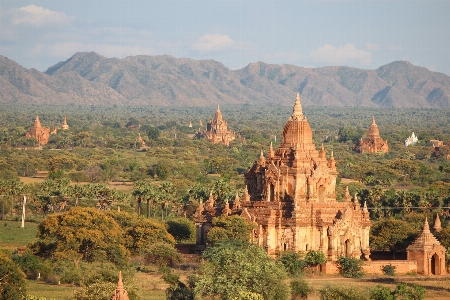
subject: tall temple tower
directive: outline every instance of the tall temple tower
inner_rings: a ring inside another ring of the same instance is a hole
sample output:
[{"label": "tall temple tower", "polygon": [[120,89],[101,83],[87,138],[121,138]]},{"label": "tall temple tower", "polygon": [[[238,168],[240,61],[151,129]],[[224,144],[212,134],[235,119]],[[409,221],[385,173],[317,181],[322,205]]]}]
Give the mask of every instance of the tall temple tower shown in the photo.
[{"label": "tall temple tower", "polygon": [[367,207],[361,208],[356,196],[352,199],[347,189],[343,202],[337,202],[335,193],[337,172],[333,154],[327,159],[323,144],[320,151],[317,151],[312,138],[312,130],[302,111],[299,92],[296,99],[292,114],[285,125],[281,143],[275,152],[271,144],[266,157],[261,153],[259,158],[244,176],[247,187],[241,201],[238,197],[229,207],[203,208],[196,213],[197,230],[198,242],[205,241],[206,233],[200,229],[209,229],[211,217],[220,214],[239,214],[258,225],[251,238],[252,242],[264,247],[269,255],[275,255],[285,250],[302,251],[316,250],[325,253],[330,261],[341,255],[359,257],[363,254],[367,260],[370,254],[369,241],[370,220]]},{"label": "tall temple tower", "polygon": [[380,137],[380,133],[374,117],[372,117],[372,122],[367,134],[366,138],[361,138],[359,142],[353,147],[354,151],[361,153],[373,153],[382,152],[387,153],[389,150],[387,140],[385,141]]}]

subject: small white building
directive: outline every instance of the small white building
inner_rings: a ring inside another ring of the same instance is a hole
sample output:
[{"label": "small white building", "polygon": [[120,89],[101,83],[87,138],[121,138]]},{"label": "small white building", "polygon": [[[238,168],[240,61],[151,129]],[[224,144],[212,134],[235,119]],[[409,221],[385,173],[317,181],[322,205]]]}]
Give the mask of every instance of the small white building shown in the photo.
[{"label": "small white building", "polygon": [[410,145],[416,145],[418,142],[418,138],[416,137],[414,132],[412,132],[412,135],[405,140],[405,145],[406,147]]}]

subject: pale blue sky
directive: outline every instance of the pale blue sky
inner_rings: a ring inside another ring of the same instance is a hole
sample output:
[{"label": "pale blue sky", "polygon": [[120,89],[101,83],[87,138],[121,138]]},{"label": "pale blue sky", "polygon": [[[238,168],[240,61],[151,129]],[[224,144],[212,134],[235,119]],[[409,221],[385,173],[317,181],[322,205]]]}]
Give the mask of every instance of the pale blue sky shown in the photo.
[{"label": "pale blue sky", "polygon": [[233,69],[239,69],[250,63],[260,61],[309,67],[344,65],[367,69],[373,69],[396,60],[407,60],[414,64],[450,75],[450,0],[442,1],[284,1],[218,1],[214,0],[196,1],[131,0],[77,1],[66,0],[42,1],[0,0],[0,53],[26,67],[45,71],[48,67],[81,51],[94,51],[106,57],[124,58],[131,55],[160,55],[165,54],[196,59],[214,59]]}]

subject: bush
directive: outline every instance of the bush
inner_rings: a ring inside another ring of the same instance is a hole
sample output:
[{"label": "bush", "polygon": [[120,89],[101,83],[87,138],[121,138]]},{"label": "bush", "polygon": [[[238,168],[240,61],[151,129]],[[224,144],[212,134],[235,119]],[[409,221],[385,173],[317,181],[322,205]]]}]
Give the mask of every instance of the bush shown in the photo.
[{"label": "bush", "polygon": [[286,271],[287,272],[292,275],[297,276],[303,273],[304,268],[308,267],[307,266],[306,262],[302,259],[302,257],[300,253],[290,252],[286,252],[282,253],[278,260],[284,267]]},{"label": "bush", "polygon": [[0,300],[21,299],[25,297],[26,293],[26,289],[25,276],[18,266],[4,254],[0,252]]},{"label": "bush", "polygon": [[410,287],[407,284],[401,283],[397,285],[395,290],[394,293],[395,296],[400,295],[398,296],[402,296],[405,298],[400,298],[398,299],[418,300],[423,300],[426,292],[426,289],[421,286],[414,284]]},{"label": "bush", "polygon": [[308,284],[305,280],[301,279],[291,281],[290,288],[291,286],[291,295],[293,300],[306,299],[308,298],[308,295],[311,290]]},{"label": "bush", "polygon": [[172,247],[174,246],[164,243],[154,243],[144,251],[144,258],[146,262],[151,264],[155,264],[160,267],[174,266],[174,263],[181,262],[182,258],[180,254]]},{"label": "bush", "polygon": [[12,255],[12,259],[15,263],[19,265],[22,270],[26,275],[28,279],[38,279],[39,275],[42,279],[46,280],[52,273],[52,269],[50,265],[36,256],[30,253],[25,253],[21,255]]},{"label": "bush", "polygon": [[195,224],[187,218],[176,218],[166,222],[167,227],[167,231],[174,237],[177,243],[195,243]]},{"label": "bush", "polygon": [[383,274],[390,276],[394,276],[395,274],[396,266],[394,266],[391,264],[387,265],[382,266],[382,269]]},{"label": "bush", "polygon": [[393,300],[397,299],[395,297],[389,288],[381,286],[382,285],[377,285],[375,288],[371,289],[370,294],[370,299],[373,300]]},{"label": "bush", "polygon": [[352,278],[359,278],[363,276],[364,275],[364,271],[362,269],[362,261],[356,258],[350,257],[345,257],[341,256],[343,257],[339,257],[336,263],[340,273],[342,276]]},{"label": "bush", "polygon": [[370,299],[368,294],[362,291],[356,289],[352,287],[336,286],[326,286],[319,290],[321,300],[368,300]]},{"label": "bush", "polygon": [[324,264],[327,262],[327,259],[324,253],[320,251],[309,250],[307,253],[304,260],[307,266],[310,267],[315,267],[319,265]]},{"label": "bush", "polygon": [[398,299],[417,300],[423,300],[426,292],[426,289],[420,286],[414,284],[410,287],[403,283],[401,283],[396,286],[396,288],[393,292],[389,288],[378,285],[370,291],[370,300],[394,300]]}]

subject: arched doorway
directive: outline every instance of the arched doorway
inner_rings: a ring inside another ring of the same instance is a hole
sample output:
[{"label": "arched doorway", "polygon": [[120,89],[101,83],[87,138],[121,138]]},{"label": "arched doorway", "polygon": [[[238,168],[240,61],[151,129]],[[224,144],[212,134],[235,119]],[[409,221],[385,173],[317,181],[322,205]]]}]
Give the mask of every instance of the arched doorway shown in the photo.
[{"label": "arched doorway", "polygon": [[431,274],[436,275],[440,275],[440,271],[439,268],[440,266],[439,261],[439,257],[436,252],[432,257],[431,260]]},{"label": "arched doorway", "polygon": [[350,257],[351,255],[351,243],[349,239],[347,239],[344,243],[344,252],[346,257]]},{"label": "arched doorway", "polygon": [[274,186],[273,184],[269,184],[269,196],[268,198],[270,202],[273,202],[274,200]]}]

